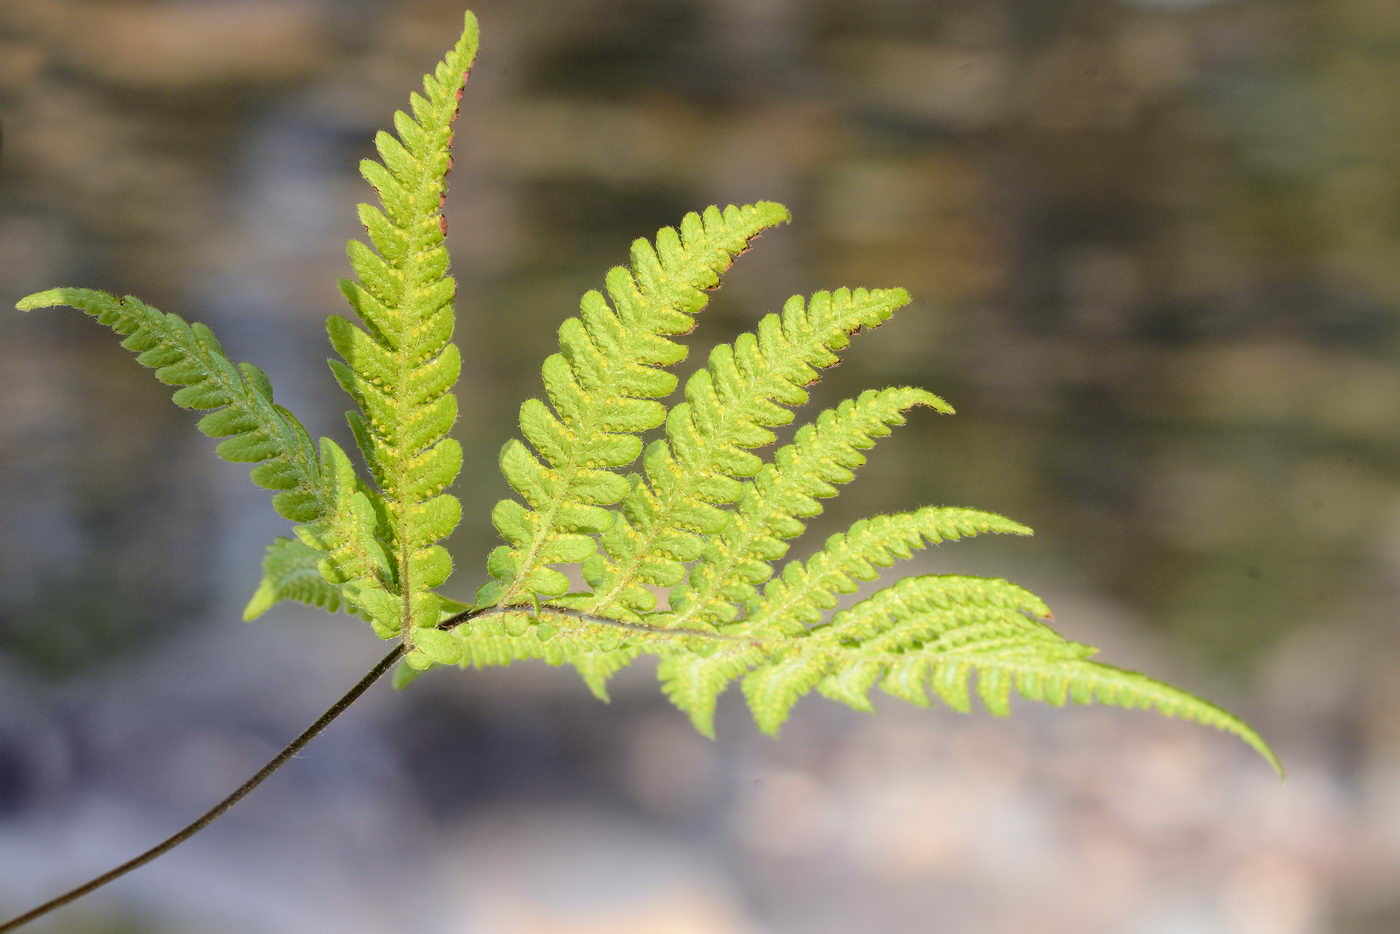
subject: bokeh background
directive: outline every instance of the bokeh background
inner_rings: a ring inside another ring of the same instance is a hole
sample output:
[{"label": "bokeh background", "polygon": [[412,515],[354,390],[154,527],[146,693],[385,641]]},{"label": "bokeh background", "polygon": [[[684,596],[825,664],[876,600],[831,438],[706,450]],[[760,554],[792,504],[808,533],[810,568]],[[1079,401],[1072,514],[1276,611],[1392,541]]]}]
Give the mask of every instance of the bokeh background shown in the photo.
[{"label": "bokeh background", "polygon": [[[1386,0],[477,0],[484,44],[461,114],[449,216],[465,367],[458,435],[466,449],[454,595],[470,595],[493,539],[487,511],[505,489],[493,462],[563,318],[637,237],[709,203],[780,199],[796,216],[739,261],[697,331],[692,360],[797,292],[849,285],[906,285],[916,304],[853,346],[816,394],[827,405],[872,384],[924,384],[957,405],[957,417],[918,416],[882,448],[794,554],[860,515],[934,502],[995,508],[1034,526],[1038,537],[944,545],[911,567],[1006,575],[1047,596],[1067,636],[1224,703],[1260,727],[1291,769],[1284,785],[1244,745],[1208,730],[1139,713],[1020,705],[1009,721],[885,703],[874,719],[814,698],[799,705],[780,742],[757,735],[736,696],[722,700],[718,742],[701,739],[661,697],[646,664],[618,678],[610,708],[594,702],[568,670],[437,672],[398,697],[382,685],[250,799],[192,843],[33,930],[95,934],[377,932],[752,934],[759,932],[1130,932],[1134,934],[1380,934],[1400,929],[1400,343],[1400,8]],[[236,623],[266,541],[286,527],[106,330],[72,312],[0,313],[0,914],[14,913],[160,839],[240,782],[370,666],[384,650],[354,621],[283,608],[255,626]],[[126,291],[214,326],[234,358],[258,362],[314,433],[346,436],[322,330],[365,188],[354,170],[372,135],[457,34],[459,0],[5,0],[0,6],[0,303],[57,283]]]}]

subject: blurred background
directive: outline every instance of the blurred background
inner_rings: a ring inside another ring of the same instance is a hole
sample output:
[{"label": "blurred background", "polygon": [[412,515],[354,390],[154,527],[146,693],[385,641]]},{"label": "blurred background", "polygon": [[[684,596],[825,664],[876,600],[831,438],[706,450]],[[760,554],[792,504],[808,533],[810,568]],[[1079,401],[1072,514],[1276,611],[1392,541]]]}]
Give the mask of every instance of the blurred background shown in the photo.
[{"label": "blurred background", "polygon": [[[1242,744],[1210,730],[1140,713],[1019,705],[1009,721],[885,701],[874,719],[816,698],[801,702],[778,742],[757,734],[736,695],[722,699],[717,742],[700,739],[660,695],[647,664],[619,676],[606,708],[568,670],[438,671],[397,697],[383,684],[231,815],[174,853],[32,929],[83,934],[464,932],[728,934],[857,932],[1383,933],[1400,930],[1400,593],[1400,5],[1379,0],[550,0],[476,0],[484,42],[459,121],[449,218],[465,369],[457,434],[467,450],[452,596],[471,595],[494,537],[487,513],[505,491],[494,461],[562,320],[638,237],[710,203],[782,200],[796,217],[739,261],[694,336],[692,360],[798,292],[848,285],[908,286],[916,302],[879,331],[860,337],[815,394],[827,406],[870,385],[917,383],[946,396],[958,416],[918,415],[881,449],[793,555],[859,516],[933,503],[987,507],[1031,524],[1037,537],[943,545],[907,567],[1010,576],[1048,598],[1066,635],[1227,705],[1259,727],[1290,767],[1286,785]],[[239,783],[361,675],[384,651],[361,624],[289,607],[239,625],[265,543],[287,527],[108,332],[71,310],[0,315],[0,916],[12,914],[153,844]],[[355,170],[373,135],[457,34],[463,0],[8,0],[0,6],[0,305],[57,283],[124,291],[213,326],[234,358],[256,361],[311,430],[347,440],[322,328],[367,189]]]}]

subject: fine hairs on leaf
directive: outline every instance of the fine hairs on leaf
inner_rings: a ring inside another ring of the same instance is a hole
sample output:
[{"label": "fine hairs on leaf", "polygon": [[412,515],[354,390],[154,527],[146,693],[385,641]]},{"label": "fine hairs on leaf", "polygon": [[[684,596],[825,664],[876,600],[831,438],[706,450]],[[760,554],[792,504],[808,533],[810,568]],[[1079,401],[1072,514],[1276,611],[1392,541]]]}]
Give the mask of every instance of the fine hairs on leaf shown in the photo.
[{"label": "fine hairs on leaf", "polygon": [[[379,201],[358,206],[367,237],[347,247],[354,277],[340,282],[351,315],[329,317],[330,371],[354,404],[348,416],[362,466],[330,439],[313,440],[254,365],[230,361],[210,329],[126,296],[60,287],[21,299],[20,310],[68,305],[110,327],[198,421],[225,460],[244,462],[294,529],[271,543],[244,618],[253,619],[287,600],[354,614],[396,647],[357,688],[293,745],[298,749],[395,662],[397,687],[431,667],[505,665],[528,659],[575,667],[592,694],[606,701],[608,678],[643,654],[656,657],[662,692],[707,736],[713,736],[716,699],[736,681],[759,729],[775,734],[799,699],[812,692],[862,711],[873,711],[872,689],[923,706],[935,698],[957,711],[971,711],[974,694],[992,714],[1008,714],[1012,694],[1034,701],[1146,708],[1234,733],[1279,770],[1279,761],[1253,728],[1219,707],[1157,680],[1093,660],[1095,650],[1055,633],[1050,611],[1035,594],[1001,579],[942,574],[907,576],[838,611],[840,601],[923,547],[986,533],[1030,535],[1025,525],[976,509],[932,506],[859,520],[802,559],[788,559],[789,545],[862,465],[874,444],[923,410],[951,415],[949,403],[919,387],[871,389],[803,419],[787,444],[768,450],[854,336],[885,322],[911,298],[899,288],[840,288],[792,298],[748,332],[716,348],[682,383],[674,371],[688,355],[684,343],[724,273],[760,234],[789,221],[788,210],[774,202],[707,208],[632,244],[626,264],[612,268],[559,329],[559,350],[543,362],[541,393],[519,407],[520,437],[504,444],[498,461],[509,491],[489,516],[501,539],[469,604],[439,593],[454,568],[441,542],[462,518],[459,501],[447,491],[463,463],[460,445],[448,435],[459,410],[453,390],[463,362],[453,337],[455,293],[442,220],[454,119],[477,48],[477,21],[468,13],[460,38],[373,144],[378,155],[359,166]],[[9,931],[155,857],[210,821],[280,765],[275,762],[185,831],[120,868],[0,927]]]}]

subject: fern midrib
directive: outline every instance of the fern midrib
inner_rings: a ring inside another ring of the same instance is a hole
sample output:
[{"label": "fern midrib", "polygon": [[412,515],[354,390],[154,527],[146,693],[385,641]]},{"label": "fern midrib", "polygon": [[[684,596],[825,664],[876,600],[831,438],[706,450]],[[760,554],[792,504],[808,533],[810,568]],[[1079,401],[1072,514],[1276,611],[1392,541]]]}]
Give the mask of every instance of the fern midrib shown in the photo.
[{"label": "fern midrib", "polygon": [[[321,466],[313,446],[295,443],[300,439],[294,430],[285,425],[295,438],[287,446],[290,452],[283,454],[297,471],[297,480],[296,491],[309,494],[315,498],[317,520],[325,515],[326,507],[325,487],[322,483]],[[245,391],[251,395],[254,391],[250,388]],[[274,405],[269,400],[269,407]]]},{"label": "fern midrib", "polygon": [[[635,580],[645,559],[650,556],[652,547],[663,534],[674,529],[673,519],[675,510],[693,496],[701,480],[715,472],[719,454],[726,441],[716,440],[705,449],[707,463],[703,470],[690,473],[680,470],[672,451],[674,473],[690,482],[688,486],[679,483],[663,488],[663,492],[668,494],[663,503],[654,489],[649,489],[649,494],[657,499],[659,507],[649,531],[639,536],[640,541],[620,571],[613,586],[591,605],[589,612],[602,613],[612,609],[612,604]],[[724,439],[735,422],[742,421],[742,406],[735,405],[723,407],[724,424],[715,432],[714,438]]]},{"label": "fern midrib", "polygon": [[[556,493],[548,507],[539,513],[538,531],[516,568],[515,576],[495,605],[500,607],[510,607],[514,599],[523,589],[526,578],[554,530],[554,519],[562,505],[566,503],[578,476],[580,448],[576,446],[569,452],[566,462],[568,480],[562,492]],[[595,408],[586,404],[582,407],[585,414],[583,427],[575,433],[581,435],[591,435],[595,433]],[[566,473],[564,469],[552,467],[546,468],[546,476],[556,478]],[[584,391],[585,399],[590,394]]]},{"label": "fern midrib", "polygon": [[[777,601],[766,597],[759,612],[750,619],[751,624],[758,626],[786,618],[796,606],[819,595],[834,585],[832,567],[828,561],[827,567],[814,570],[810,566],[814,558],[828,554],[825,549],[801,562],[802,575],[799,582],[785,587],[783,598]],[[850,532],[844,533],[842,541],[843,546],[849,542]],[[894,540],[892,534],[887,540]]]},{"label": "fern midrib", "polygon": [[[280,429],[273,433],[260,422],[258,428],[272,436],[279,449],[276,458],[284,459],[297,470],[297,491],[314,495],[319,514],[324,514],[325,504],[324,490],[318,482],[321,476],[320,464],[312,451],[307,459],[308,448],[297,443],[299,437],[285,423],[285,418],[271,399],[266,399],[256,392],[245,374],[225,355],[233,369],[232,373],[212,363],[212,354],[193,334],[193,325],[169,327],[172,317],[138,300],[141,307],[159,322],[167,340],[176,345],[186,344],[186,352],[196,360],[231,400],[240,400],[219,408],[238,407],[253,413],[264,403]],[[130,330],[117,332],[128,336],[146,325],[138,313],[127,311],[130,301],[127,297],[108,296],[116,303],[117,310],[130,325]]]},{"label": "fern midrib", "polygon": [[[745,555],[763,526],[761,521],[750,522],[727,553],[725,561],[718,566],[705,588],[690,595],[692,601],[689,606],[678,615],[672,617],[671,622],[677,626],[685,626],[700,612],[714,605],[716,596],[727,582],[738,562],[740,556]],[[726,532],[741,521],[742,513],[737,511],[726,530]],[[764,516],[772,513],[770,508]]]},{"label": "fern midrib", "polygon": [[[393,495],[385,503],[393,520],[393,531],[397,544],[395,562],[400,601],[401,636],[406,654],[413,647],[413,589],[411,567],[415,545],[410,541],[409,514],[416,501],[407,494],[410,464],[413,458],[442,440],[437,437],[415,451],[405,450],[404,440],[408,434],[408,397],[412,394],[411,377],[414,371],[438,358],[447,346],[426,360],[416,364],[404,347],[411,344],[417,325],[413,302],[429,291],[420,285],[425,259],[440,247],[440,241],[432,239],[432,221],[441,211],[440,201],[430,196],[426,211],[419,206],[424,197],[417,193],[426,188],[445,188],[445,182],[437,179],[432,166],[415,153],[410,152],[417,175],[407,197],[412,214],[408,223],[409,249],[401,266],[392,269],[399,280],[400,295],[397,302],[398,332],[394,335],[396,376],[392,394],[392,438],[394,457],[387,470]],[[449,129],[435,133],[430,152],[445,148],[444,138],[450,134],[451,121],[446,121]],[[374,431],[372,421],[366,419],[367,429]]]},{"label": "fern midrib", "polygon": [[[407,518],[409,505],[406,495],[400,492],[407,488],[407,462],[412,455],[400,450],[400,456],[397,461],[400,469],[394,479],[395,499],[392,505],[398,546],[396,550],[398,583],[400,591],[401,639],[406,654],[413,647],[413,592],[410,567],[412,547],[409,543]],[[394,408],[396,419],[396,442],[403,438],[404,421],[400,393],[407,393],[408,378],[413,368],[406,366],[402,355],[398,361],[398,369]]]},{"label": "fern midrib", "polygon": [[804,573],[799,585],[789,585],[782,600],[765,599],[759,612],[748,620],[752,625],[759,626],[767,624],[774,620],[785,619],[795,606],[822,593],[825,588],[832,586],[824,581],[835,575],[828,573],[824,574],[812,572],[804,561],[803,566]]},{"label": "fern midrib", "polygon": [[758,613],[748,619],[755,626],[767,625],[773,621],[787,619],[795,606],[822,592],[823,587],[816,583],[817,575],[810,573],[805,574],[800,586],[791,586],[787,588],[784,598],[780,600],[765,599]]},{"label": "fern midrib", "polygon": [[[537,610],[501,605],[484,610],[473,615],[473,619],[489,618],[494,616],[521,615],[531,622],[544,622],[547,617],[576,620],[589,624],[613,628],[663,640],[679,637],[691,637],[716,642],[756,645],[761,641],[759,637],[721,633],[706,629],[682,629],[602,616],[586,611],[548,604],[541,604]],[[567,627],[560,626],[561,631],[566,631]]]},{"label": "fern midrib", "polygon": [[276,432],[276,440],[280,449],[279,457],[286,459],[297,471],[297,491],[314,495],[318,516],[324,514],[325,506],[324,490],[318,482],[321,476],[320,464],[310,447],[296,443],[301,438],[285,424],[285,420],[272,400],[263,398],[248,384],[246,376],[236,381],[229,379],[227,373],[220,368],[209,363],[209,354],[197,341],[193,341],[195,351],[200,361],[232,398],[241,398],[245,409],[252,410],[261,403],[265,403],[275,417],[281,430]]}]

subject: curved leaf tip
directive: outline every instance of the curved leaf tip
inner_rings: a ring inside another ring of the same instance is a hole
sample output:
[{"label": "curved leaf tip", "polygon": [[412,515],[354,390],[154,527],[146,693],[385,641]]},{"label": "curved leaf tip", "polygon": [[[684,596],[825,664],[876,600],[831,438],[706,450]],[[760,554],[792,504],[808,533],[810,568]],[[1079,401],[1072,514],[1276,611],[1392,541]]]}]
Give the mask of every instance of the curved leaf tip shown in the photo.
[{"label": "curved leaf tip", "polygon": [[26,311],[69,304],[71,294],[74,290],[66,288],[52,288],[28,295],[18,301],[15,306],[19,311]]}]

